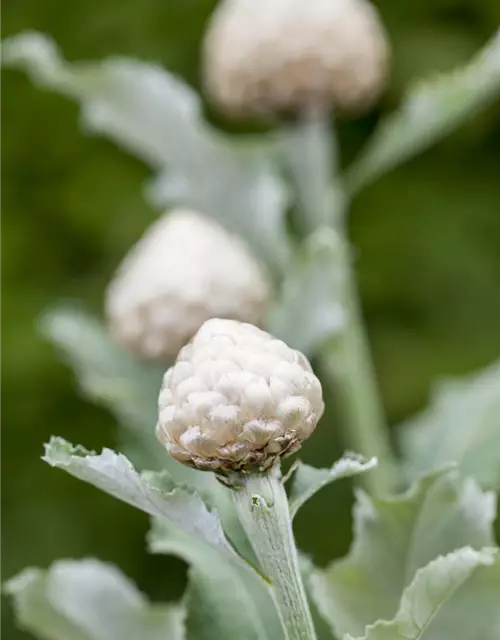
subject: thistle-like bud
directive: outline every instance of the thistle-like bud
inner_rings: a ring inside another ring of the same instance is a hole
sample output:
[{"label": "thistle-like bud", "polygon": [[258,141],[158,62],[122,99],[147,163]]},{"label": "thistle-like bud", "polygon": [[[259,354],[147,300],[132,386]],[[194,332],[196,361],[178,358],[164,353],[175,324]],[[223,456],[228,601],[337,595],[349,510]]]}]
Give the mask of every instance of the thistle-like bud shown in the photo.
[{"label": "thistle-like bud", "polygon": [[238,470],[263,470],[271,466],[278,457],[297,450],[314,429],[323,412],[324,406],[320,381],[314,374],[305,356],[253,325],[232,320],[212,319],[204,324],[189,344],[181,350],[175,363],[165,374],[159,400],[159,418],[156,430],[157,437],[175,459],[202,470],[212,470],[221,473]]},{"label": "thistle-like bud", "polygon": [[121,265],[107,292],[106,308],[112,334],[115,339],[138,357],[146,359],[166,359],[174,357],[205,321],[213,317],[235,318],[258,324],[264,319],[270,294],[269,285],[259,265],[242,241],[212,221],[192,211],[179,209],[162,217],[150,228]]},{"label": "thistle-like bud", "polygon": [[222,0],[214,13],[205,37],[203,61],[206,89],[212,100],[223,110],[233,115],[247,115],[280,112],[316,112],[332,108],[346,112],[359,112],[368,107],[378,97],[387,77],[389,48],[384,29],[375,8],[366,0]]}]

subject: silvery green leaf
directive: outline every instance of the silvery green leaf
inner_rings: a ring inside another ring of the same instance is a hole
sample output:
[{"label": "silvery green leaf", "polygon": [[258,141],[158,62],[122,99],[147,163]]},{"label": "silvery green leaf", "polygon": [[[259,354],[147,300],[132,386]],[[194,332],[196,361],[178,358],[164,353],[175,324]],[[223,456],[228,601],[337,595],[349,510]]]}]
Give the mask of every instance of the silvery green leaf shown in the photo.
[{"label": "silvery green leaf", "polygon": [[436,384],[433,390],[429,408],[401,425],[399,433],[405,468],[410,479],[414,479],[431,470],[436,469],[451,461],[456,462],[464,476],[473,476],[485,488],[500,490],[500,361],[486,369],[463,379],[449,380]]},{"label": "silvery green leaf", "polygon": [[299,557],[300,569],[315,629],[317,637],[317,640],[333,640],[334,637],[330,626],[318,610],[317,606],[311,591],[311,578],[316,572],[318,570],[315,566],[312,559],[299,551]]},{"label": "silvery green leaf", "polygon": [[315,493],[325,486],[339,479],[354,476],[369,471],[378,465],[376,458],[366,459],[362,456],[347,451],[342,458],[335,462],[333,466],[329,469],[321,468],[315,468],[299,461],[294,468],[291,483],[291,487],[288,494],[291,516],[294,517],[302,505],[306,503]]},{"label": "silvery green leaf", "polygon": [[19,624],[43,640],[139,640],[183,640],[185,611],[180,604],[151,604],[139,590],[114,566],[91,559],[78,561],[70,560],[57,561],[47,570],[32,568],[26,569],[6,584],[5,592],[12,597]]},{"label": "silvery green leaf", "polygon": [[382,121],[359,158],[347,173],[347,187],[352,192],[356,192],[382,175],[433,144],[457,128],[465,121],[500,95],[500,30],[473,59],[464,67],[411,85],[399,109]]},{"label": "silvery green leaf", "polygon": [[[169,167],[159,174],[147,187],[146,194],[154,206],[163,209],[173,204],[187,205],[213,218],[227,229],[245,238],[257,255],[275,269],[284,271],[289,262],[290,251],[285,228],[285,215],[288,202],[288,196],[270,160],[271,152],[261,144],[249,141],[244,145],[240,142],[231,143],[219,134],[211,133],[211,140],[206,132],[186,150],[186,168],[177,168],[182,174],[177,173]],[[197,155],[197,161],[192,160]]]},{"label": "silvery green leaf", "polygon": [[321,228],[307,239],[294,264],[288,271],[283,283],[280,297],[271,311],[268,328],[271,333],[284,340],[287,344],[308,354],[312,354],[327,340],[343,329],[346,321],[346,313],[344,302],[344,285],[346,276],[342,253],[344,249],[342,240],[336,231],[330,228]]},{"label": "silvery green leaf", "polygon": [[[208,559],[205,558],[202,569],[194,567],[189,570],[189,582],[184,601],[187,610],[186,627],[189,636],[198,640],[232,640],[236,638],[243,640],[271,640],[275,638],[284,640],[284,636],[278,627],[272,636],[267,633],[262,620],[262,612],[257,609],[251,595],[247,590],[244,585],[239,583],[239,576],[235,576],[232,571],[218,565],[213,564],[208,569]],[[268,605],[273,606],[271,600]]]},{"label": "silvery green leaf", "polygon": [[224,226],[246,237],[257,252],[275,266],[283,267],[289,257],[284,225],[284,216],[287,198],[284,186],[275,169],[270,148],[262,142],[253,141],[246,146],[231,144],[229,139],[209,126],[203,119],[201,101],[193,89],[158,65],[116,56],[100,62],[67,63],[52,40],[36,32],[30,32],[6,39],[4,46],[4,64],[26,70],[37,84],[75,99],[82,106],[82,120],[87,129],[104,134],[149,164],[158,175],[147,191],[155,204],[160,208],[179,202],[215,218]]},{"label": "silvery green leaf", "polygon": [[[366,633],[357,640],[498,640],[500,633],[500,608],[499,604],[500,584],[500,555],[497,549],[487,548],[480,550],[465,547],[447,555],[439,557],[417,572],[412,582],[403,593],[399,609],[394,619],[390,621],[380,621],[366,629]],[[355,640],[349,634],[344,640]]]},{"label": "silvery green leaf", "polygon": [[[252,564],[256,563],[255,555],[241,525],[232,501],[229,489],[217,481],[212,473],[198,471],[185,468],[189,471],[193,471],[195,482],[190,484],[184,483],[180,486],[192,493],[195,489],[211,509],[215,508],[221,519],[224,531],[240,555]],[[142,473],[142,478],[152,487],[167,493],[179,486],[179,480],[174,478],[169,471],[164,470],[160,472],[154,472],[146,471]]]},{"label": "silvery green leaf", "polygon": [[166,521],[154,518],[152,524],[148,538],[150,552],[178,555],[190,564],[189,583],[184,603],[186,607],[186,628],[188,637],[201,640],[285,640],[281,624],[268,587],[258,575],[237,563],[229,555],[222,555],[211,549],[193,545],[187,537],[182,535]]},{"label": "silvery green leaf", "polygon": [[[111,340],[108,332],[100,320],[84,310],[75,306],[61,305],[45,312],[40,319],[40,329],[43,335],[54,344],[64,359],[73,369],[83,393],[92,400],[109,408],[117,417],[120,423],[127,431],[123,438],[128,442],[133,441],[132,449],[141,465],[150,468],[161,468],[165,466],[175,466],[155,439],[154,430],[157,419],[157,404],[163,369],[156,366],[147,366],[138,362]],[[184,470],[179,468],[179,473],[183,474]]]},{"label": "silvery green leaf", "polygon": [[417,570],[427,564],[439,555],[448,553],[464,546],[480,549],[493,544],[492,526],[495,516],[496,504],[494,494],[482,491],[473,479],[462,480],[456,468],[436,472],[424,478],[403,495],[384,499],[371,498],[362,491],[358,491],[354,514],[354,542],[347,557],[331,564],[323,571],[319,571],[312,577],[312,590],[318,608],[340,638],[346,633],[356,636],[364,634],[364,628],[380,619],[391,620],[396,613],[402,593],[414,577]]},{"label": "silvery green leaf", "polygon": [[[218,514],[214,511],[209,511],[199,495],[179,487],[172,488],[172,482],[165,491],[160,487],[158,475],[149,481],[148,474],[140,475],[125,456],[105,448],[101,454],[97,455],[80,447],[75,447],[61,438],[53,437],[45,447],[45,454],[42,459],[52,466],[63,469],[72,475],[151,515],[164,518],[179,528],[185,533],[217,549],[236,555],[226,538]],[[166,471],[162,473],[165,482]]]},{"label": "silvery green leaf", "polygon": [[81,309],[68,306],[59,306],[45,313],[40,323],[43,334],[52,341],[75,372],[80,385],[86,396],[110,409],[117,417],[121,426],[119,438],[124,444],[125,452],[139,468],[166,469],[176,483],[187,485],[199,492],[203,499],[218,510],[226,531],[237,548],[246,558],[253,559],[253,553],[236,515],[228,491],[216,480],[214,475],[188,468],[169,456],[155,437],[154,429],[157,418],[157,401],[163,370],[157,367],[148,367],[135,361],[123,350],[113,343],[103,324],[96,318]]}]

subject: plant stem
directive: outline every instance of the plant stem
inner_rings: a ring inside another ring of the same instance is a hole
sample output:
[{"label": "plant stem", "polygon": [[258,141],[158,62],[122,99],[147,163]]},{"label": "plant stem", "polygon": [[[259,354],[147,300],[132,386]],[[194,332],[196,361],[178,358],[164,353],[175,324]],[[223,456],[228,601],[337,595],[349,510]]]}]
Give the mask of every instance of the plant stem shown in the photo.
[{"label": "plant stem", "polygon": [[297,551],[294,540],[287,496],[282,482],[279,465],[264,473],[238,476],[236,484],[238,488],[232,492],[237,511],[241,522],[253,547],[262,569],[271,582],[271,589],[285,632],[287,640],[315,640],[316,636],[300,572]]},{"label": "plant stem", "polygon": [[308,235],[323,226],[334,225],[341,219],[344,208],[344,193],[333,179],[336,174],[337,160],[337,150],[331,131],[330,123],[320,114],[308,112],[299,124],[282,130],[281,147],[285,162],[295,186],[299,207],[301,211],[301,227]]},{"label": "plant stem", "polygon": [[[361,478],[372,493],[386,493],[395,488],[396,467],[377,386],[368,342],[363,322],[345,223],[348,204],[339,174],[336,142],[333,128],[327,120],[319,114],[306,114],[292,138],[288,131],[284,137],[295,141],[294,145],[288,143],[285,147],[293,157],[289,157],[288,164],[291,169],[295,167],[294,176],[300,204],[309,234],[322,226],[329,226],[338,233],[340,251],[338,267],[344,271],[345,283],[343,300],[347,317],[345,329],[339,331],[324,348],[322,358],[323,367],[332,380],[335,394],[335,403],[339,413],[346,446],[368,457],[377,456],[379,463],[377,469]],[[301,149],[306,151],[299,163],[296,156],[302,154]]]},{"label": "plant stem", "polygon": [[397,470],[378,389],[360,306],[355,279],[350,257],[350,246],[345,242],[342,262],[345,266],[344,300],[347,316],[345,327],[325,345],[321,361],[325,371],[333,383],[335,402],[341,424],[345,427],[345,440],[348,447],[368,457],[377,456],[378,466],[363,479],[370,492],[377,495],[389,493],[396,488],[397,478]]}]

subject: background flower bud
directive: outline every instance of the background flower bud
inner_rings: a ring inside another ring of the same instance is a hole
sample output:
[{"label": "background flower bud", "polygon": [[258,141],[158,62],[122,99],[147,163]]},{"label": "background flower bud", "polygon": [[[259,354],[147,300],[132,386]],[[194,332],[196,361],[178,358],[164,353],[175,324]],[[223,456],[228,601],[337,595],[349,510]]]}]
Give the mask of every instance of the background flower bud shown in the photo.
[{"label": "background flower bud", "polygon": [[204,324],[189,344],[182,349],[174,365],[165,374],[159,400],[159,416],[156,432],[158,438],[175,459],[198,468],[217,471],[263,469],[271,466],[278,456],[295,451],[312,432],[324,409],[321,385],[303,354],[290,348],[283,342],[252,325],[232,320],[212,319]]},{"label": "background flower bud", "polygon": [[334,108],[341,111],[360,111],[368,107],[378,96],[386,80],[389,56],[389,46],[376,9],[366,0],[222,0],[214,13],[205,37],[203,63],[206,89],[212,100],[223,110],[235,115],[242,115],[280,111],[303,111]]},{"label": "background flower bud", "polygon": [[268,283],[260,267],[243,242],[211,220],[189,210],[176,210],[160,218],[146,233],[123,262],[107,291],[106,308],[112,334],[124,346],[141,358],[160,359],[175,357],[180,349],[207,319],[218,316],[240,319],[258,324],[265,318],[270,293]]}]

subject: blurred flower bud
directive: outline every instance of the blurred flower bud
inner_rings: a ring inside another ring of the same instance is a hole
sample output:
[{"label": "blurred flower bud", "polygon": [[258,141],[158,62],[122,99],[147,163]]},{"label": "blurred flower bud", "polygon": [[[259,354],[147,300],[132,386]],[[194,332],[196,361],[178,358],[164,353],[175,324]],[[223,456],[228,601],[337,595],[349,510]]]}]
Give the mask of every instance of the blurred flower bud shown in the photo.
[{"label": "blurred flower bud", "polygon": [[208,94],[221,109],[233,115],[264,114],[278,111],[303,112],[333,109],[346,112],[358,112],[370,106],[378,96],[387,78],[389,47],[377,10],[366,0],[222,0],[214,13],[205,38],[204,49],[204,67],[205,83]]},{"label": "blurred flower bud", "polygon": [[253,325],[232,320],[212,319],[204,324],[189,344],[182,349],[175,363],[165,374],[159,400],[159,418],[156,430],[157,437],[175,459],[199,469],[218,471],[266,469],[280,456],[297,450],[314,429],[323,412],[324,406],[320,381],[314,374],[306,357]]},{"label": "blurred flower bud", "polygon": [[106,308],[112,334],[116,340],[142,359],[164,359],[174,357],[205,321],[213,317],[235,318],[259,324],[265,319],[270,292],[268,284],[257,262],[240,239],[226,231],[216,223],[192,211],[179,209],[163,216],[150,228],[123,262],[107,291]]}]

